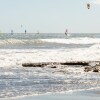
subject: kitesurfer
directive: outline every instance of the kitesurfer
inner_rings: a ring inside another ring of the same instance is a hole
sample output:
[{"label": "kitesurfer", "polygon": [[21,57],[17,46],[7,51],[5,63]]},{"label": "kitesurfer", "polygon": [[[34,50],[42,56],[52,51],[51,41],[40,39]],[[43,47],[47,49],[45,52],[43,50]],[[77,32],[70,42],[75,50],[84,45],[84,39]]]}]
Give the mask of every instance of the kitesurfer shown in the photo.
[{"label": "kitesurfer", "polygon": [[68,34],[68,30],[66,28],[65,35],[67,35]]},{"label": "kitesurfer", "polygon": [[87,8],[90,9],[90,5],[91,4],[87,3]]}]

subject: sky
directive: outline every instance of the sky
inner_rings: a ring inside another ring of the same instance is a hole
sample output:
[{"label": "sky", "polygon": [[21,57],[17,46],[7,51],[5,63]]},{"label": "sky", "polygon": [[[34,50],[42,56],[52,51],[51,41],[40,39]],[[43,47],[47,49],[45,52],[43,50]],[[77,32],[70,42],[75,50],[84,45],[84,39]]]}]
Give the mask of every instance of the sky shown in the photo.
[{"label": "sky", "polygon": [[[30,33],[34,33],[38,32],[45,33],[64,33],[67,28],[68,30],[68,32],[71,33],[100,33],[100,0],[0,0],[0,32],[3,33],[7,33],[11,32],[11,30],[16,33],[24,32],[26,30]],[[91,5],[91,9],[87,9],[87,3],[90,3]]]}]

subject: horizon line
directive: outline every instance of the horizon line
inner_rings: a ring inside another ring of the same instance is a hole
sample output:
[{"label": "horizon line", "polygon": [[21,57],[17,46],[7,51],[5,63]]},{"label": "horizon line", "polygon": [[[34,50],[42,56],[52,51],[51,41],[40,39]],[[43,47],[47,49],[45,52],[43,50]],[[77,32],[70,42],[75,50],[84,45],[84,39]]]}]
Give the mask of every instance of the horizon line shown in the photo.
[{"label": "horizon line", "polygon": [[[65,34],[65,32],[61,33],[63,32],[38,32],[40,33],[36,32],[25,32],[27,33],[23,32],[12,32],[14,33],[8,32],[2,32],[4,33],[1,32],[0,34],[49,34],[47,33],[51,34],[49,33],[54,34]],[[85,33],[95,34],[96,33],[100,33],[100,32],[68,32],[68,34],[69,34],[82,33],[82,34]]]}]

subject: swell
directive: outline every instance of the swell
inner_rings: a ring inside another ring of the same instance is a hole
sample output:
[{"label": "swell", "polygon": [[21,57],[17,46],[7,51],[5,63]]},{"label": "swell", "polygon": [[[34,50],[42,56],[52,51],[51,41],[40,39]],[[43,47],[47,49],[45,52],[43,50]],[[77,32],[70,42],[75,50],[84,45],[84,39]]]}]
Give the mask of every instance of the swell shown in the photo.
[{"label": "swell", "polygon": [[0,39],[0,45],[16,44],[36,44],[49,43],[53,43],[66,44],[100,44],[100,39],[96,38],[95,39],[93,38],[74,38],[62,39],[58,38],[57,40],[57,38],[47,39],[16,39],[10,38],[12,39],[2,39],[4,40]]},{"label": "swell", "polygon": [[25,44],[32,44],[39,43],[43,43],[43,41],[38,39],[31,40],[23,39],[7,39],[3,40],[0,40],[0,45],[7,45],[11,44],[9,45],[20,44],[18,45]]}]

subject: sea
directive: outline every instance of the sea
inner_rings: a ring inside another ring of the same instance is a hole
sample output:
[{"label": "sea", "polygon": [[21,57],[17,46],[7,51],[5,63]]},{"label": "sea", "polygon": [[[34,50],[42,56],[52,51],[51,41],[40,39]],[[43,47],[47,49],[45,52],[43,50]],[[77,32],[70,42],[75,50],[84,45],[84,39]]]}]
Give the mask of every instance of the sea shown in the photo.
[{"label": "sea", "polygon": [[84,66],[80,65],[62,65],[58,64],[57,63],[56,68],[52,68],[53,64],[48,65],[43,67],[23,67],[22,64],[25,63],[31,63],[50,62],[54,62],[81,61],[89,61],[94,62],[90,64],[93,66],[95,65],[95,61],[100,61],[100,33],[68,33],[68,36],[63,33],[11,33],[1,33],[0,36],[0,100],[3,99],[3,100],[7,99],[9,100],[12,98],[16,98],[28,96],[34,96],[50,94],[60,94],[65,93],[67,94],[82,91],[100,88],[100,73],[88,72],[84,72]]}]

